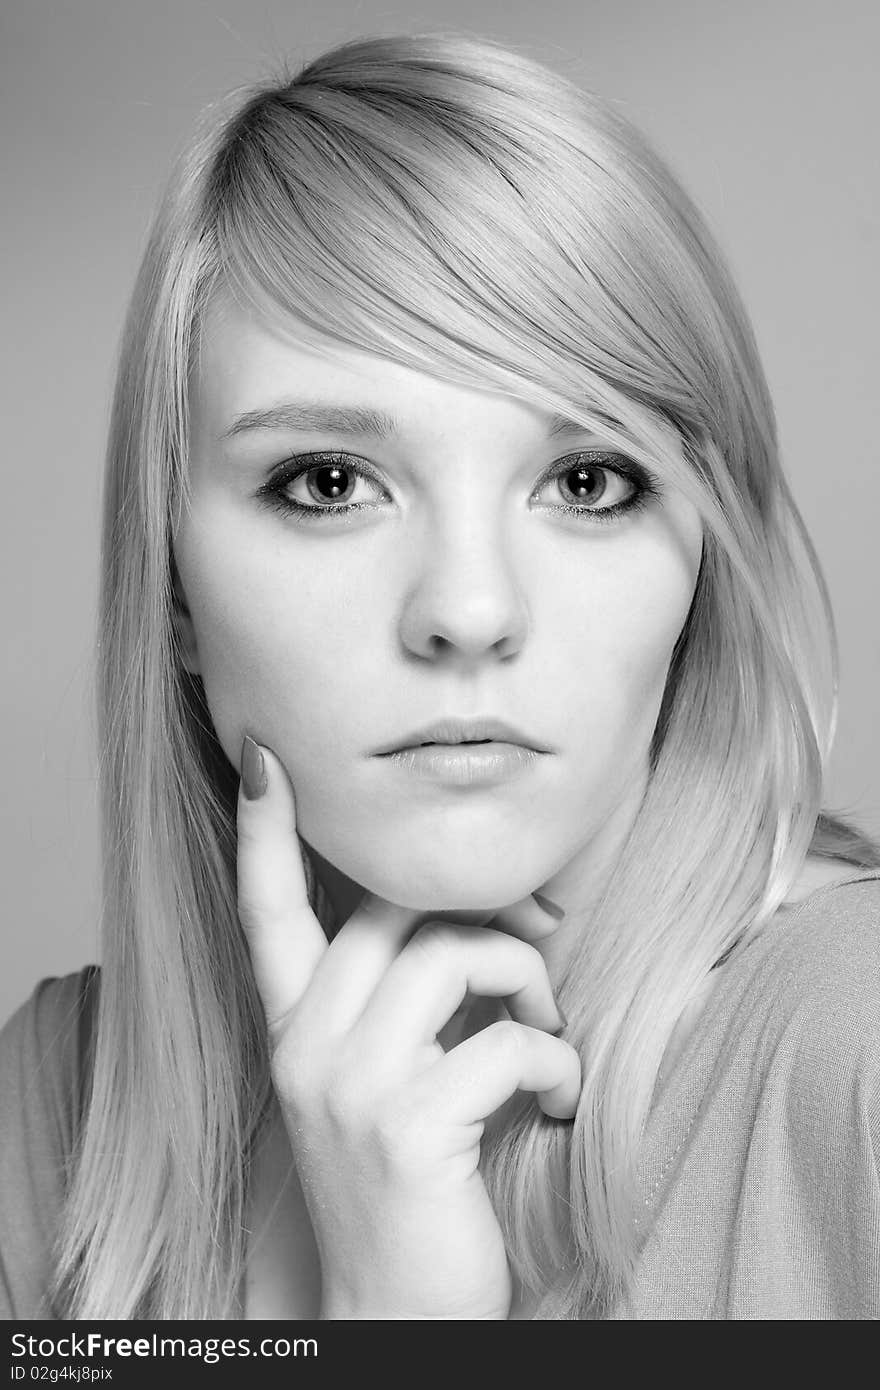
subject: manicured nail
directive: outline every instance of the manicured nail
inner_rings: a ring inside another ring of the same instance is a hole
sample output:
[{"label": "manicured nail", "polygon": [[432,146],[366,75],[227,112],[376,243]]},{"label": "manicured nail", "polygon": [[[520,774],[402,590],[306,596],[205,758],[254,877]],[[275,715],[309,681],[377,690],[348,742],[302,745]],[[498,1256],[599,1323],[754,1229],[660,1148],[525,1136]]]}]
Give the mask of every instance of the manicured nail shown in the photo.
[{"label": "manicured nail", "polygon": [[535,891],[532,896],[544,910],[556,919],[561,920],[565,915],[565,910],[553,902],[548,898]]},{"label": "manicured nail", "polygon": [[245,736],[242,747],[241,760],[241,781],[245,796],[249,800],[256,800],[266,792],[268,782],[264,759],[261,750],[256,742],[249,736]]},{"label": "manicured nail", "polygon": [[558,1003],[556,1005],[558,1014],[560,1019],[560,1023],[556,1030],[555,1029],[552,1036],[559,1037],[568,1026],[568,1021],[566,1016]]}]

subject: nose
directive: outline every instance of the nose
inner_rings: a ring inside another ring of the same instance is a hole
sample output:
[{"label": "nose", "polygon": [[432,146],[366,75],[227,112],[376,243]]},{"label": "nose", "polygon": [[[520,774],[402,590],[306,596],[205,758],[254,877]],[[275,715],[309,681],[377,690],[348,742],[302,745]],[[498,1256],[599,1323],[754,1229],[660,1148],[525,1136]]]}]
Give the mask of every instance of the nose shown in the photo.
[{"label": "nose", "polygon": [[400,635],[405,649],[423,659],[455,658],[472,663],[491,655],[499,659],[510,658],[521,649],[529,629],[529,614],[526,597],[516,575],[509,547],[505,542],[503,517],[488,515],[484,504],[481,516],[453,519],[424,541],[416,560],[416,576],[406,593],[400,617]]}]

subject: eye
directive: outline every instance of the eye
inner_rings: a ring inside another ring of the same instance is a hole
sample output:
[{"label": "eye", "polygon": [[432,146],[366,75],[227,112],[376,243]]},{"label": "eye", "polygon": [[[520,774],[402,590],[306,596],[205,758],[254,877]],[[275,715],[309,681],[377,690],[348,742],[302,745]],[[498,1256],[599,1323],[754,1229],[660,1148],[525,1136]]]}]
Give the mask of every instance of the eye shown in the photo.
[{"label": "eye", "polygon": [[[297,521],[319,521],[349,517],[393,500],[365,462],[351,455],[334,451],[295,456],[281,464],[256,494],[263,503]],[[537,502],[542,492],[555,488],[558,500],[548,502],[549,509],[590,522],[608,523],[643,505],[660,491],[656,482],[642,466],[619,454],[599,450],[580,451],[559,461],[529,499]]]},{"label": "eye", "polygon": [[[376,500],[390,500],[386,491],[363,465],[351,455],[339,453],[300,455],[287,461],[258,493],[268,504],[285,514],[295,513],[299,518],[310,519],[350,514],[375,504]],[[373,488],[372,499],[368,488]]]},{"label": "eye", "polygon": [[537,500],[540,492],[554,488],[561,500],[550,505],[568,514],[599,521],[609,521],[634,508],[644,505],[648,497],[657,491],[652,479],[640,466],[620,455],[605,451],[591,450],[567,457],[555,466],[550,476],[533,495],[532,500]]}]

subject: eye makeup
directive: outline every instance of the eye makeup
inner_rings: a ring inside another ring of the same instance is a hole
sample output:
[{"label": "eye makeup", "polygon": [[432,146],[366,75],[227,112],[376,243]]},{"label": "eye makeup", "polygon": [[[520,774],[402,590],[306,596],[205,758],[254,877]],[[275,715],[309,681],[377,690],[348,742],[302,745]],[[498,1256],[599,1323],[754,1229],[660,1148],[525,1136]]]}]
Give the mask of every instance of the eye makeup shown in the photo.
[{"label": "eye makeup", "polygon": [[[319,451],[291,457],[274,469],[266,483],[259,488],[256,495],[262,504],[295,521],[323,523],[373,509],[391,499],[386,489],[362,459],[348,453],[335,451]],[[612,480],[612,487],[623,482],[628,488],[627,495],[603,506],[585,505],[564,501],[548,504],[548,509],[593,524],[610,524],[628,513],[644,508],[650,500],[661,496],[660,482],[641,465],[620,454],[596,449],[575,452],[557,461],[530,496],[530,502],[537,502],[539,493],[551,482],[574,475],[578,481],[575,488],[590,491],[589,480],[601,483],[600,500],[608,490],[608,479]],[[323,475],[323,483],[330,491],[321,500],[329,505],[310,505],[290,495],[288,490],[299,478]],[[337,502],[337,498],[351,490],[344,485],[357,479],[370,483],[382,495],[380,502]]]}]

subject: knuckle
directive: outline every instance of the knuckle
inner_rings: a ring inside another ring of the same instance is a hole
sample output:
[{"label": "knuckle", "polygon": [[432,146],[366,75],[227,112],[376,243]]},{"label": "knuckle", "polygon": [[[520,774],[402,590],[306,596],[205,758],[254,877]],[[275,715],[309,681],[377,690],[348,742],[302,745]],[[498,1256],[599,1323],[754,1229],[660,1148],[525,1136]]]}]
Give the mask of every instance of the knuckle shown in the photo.
[{"label": "knuckle", "polygon": [[507,940],[509,944],[507,948],[520,962],[523,969],[531,974],[538,974],[547,975],[547,968],[545,959],[534,945],[518,938],[508,937]]},{"label": "knuckle", "polygon": [[373,1118],[371,1129],[373,1139],[381,1159],[387,1170],[401,1174],[410,1171],[418,1172],[426,1157],[428,1145],[427,1127],[420,1119],[413,1107],[399,1097],[389,1098]]},{"label": "knuckle", "polygon": [[349,1137],[356,1138],[364,1127],[365,1107],[362,1088],[351,1078],[330,1070],[322,1059],[299,1052],[294,1063],[285,1070],[283,1083],[279,1083],[279,1091],[283,1090],[284,1103],[308,1126],[328,1133],[337,1143]]},{"label": "knuckle", "polygon": [[314,1096],[321,1092],[321,1069],[315,1056],[307,1051],[292,1044],[289,1032],[279,1042],[272,1055],[271,1068],[276,1085],[286,1100],[300,1108],[306,1108]]},{"label": "knuckle", "polygon": [[451,924],[440,921],[434,921],[420,926],[412,938],[409,949],[417,953],[425,953],[433,959],[440,957],[448,958],[453,952],[459,941],[459,935]]},{"label": "knuckle", "polygon": [[312,1024],[307,1011],[299,1007],[274,1028],[277,1038],[271,1048],[271,1069],[274,1077],[282,1081],[286,1094],[298,1097],[305,1101],[320,1094],[326,1088],[328,1071],[326,1045]]},{"label": "knuckle", "polygon": [[510,1061],[519,1056],[523,1050],[525,1037],[521,1026],[511,1019],[504,1019],[488,1026],[484,1031],[485,1043],[493,1056],[497,1056],[499,1060]]},{"label": "knuckle", "polygon": [[380,927],[385,927],[387,916],[387,907],[380,898],[371,893],[366,892],[358,905],[357,912],[361,919],[375,924]]},{"label": "knuckle", "polygon": [[365,1089],[361,1077],[337,1070],[327,1078],[324,1090],[324,1107],[329,1121],[339,1133],[348,1133],[363,1128],[363,1119],[369,1108],[366,1100]]},{"label": "knuckle", "polygon": [[250,885],[240,875],[237,886],[237,908],[239,920],[242,927],[246,932],[252,932],[259,926],[262,909],[262,904],[258,894],[252,885]]},{"label": "knuckle", "polygon": [[571,1074],[576,1080],[580,1080],[583,1070],[583,1064],[581,1055],[579,1051],[569,1043],[568,1043],[559,1038],[558,1042],[560,1042],[565,1050],[564,1055],[568,1067]]},{"label": "knuckle", "polygon": [[272,1031],[276,1038],[274,1053],[290,1065],[298,1065],[302,1056],[314,1051],[312,1043],[312,1035],[303,1016],[303,1011],[301,1005],[289,1011],[272,1025]]}]

